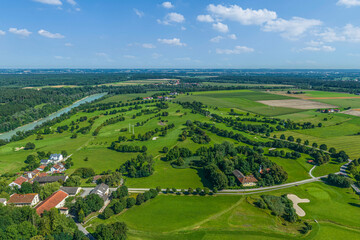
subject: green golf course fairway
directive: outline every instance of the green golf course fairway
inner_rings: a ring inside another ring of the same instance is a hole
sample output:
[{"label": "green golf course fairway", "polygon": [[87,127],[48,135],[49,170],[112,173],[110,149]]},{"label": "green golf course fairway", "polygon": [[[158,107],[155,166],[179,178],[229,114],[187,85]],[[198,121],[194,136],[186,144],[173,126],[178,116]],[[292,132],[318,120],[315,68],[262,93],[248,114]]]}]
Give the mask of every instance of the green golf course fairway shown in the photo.
[{"label": "green golf course fairway", "polygon": [[248,203],[262,194],[257,194],[245,196],[235,195],[197,196],[190,196],[160,195],[140,206],[136,206],[106,220],[95,218],[87,224],[89,231],[93,231],[98,224],[104,223],[108,224],[117,221],[123,221],[129,226],[129,239],[232,239],[338,239],[337,237],[344,236],[348,239],[358,239],[360,235],[360,227],[358,223],[360,216],[358,196],[349,189],[341,189],[318,182],[276,191],[269,193],[263,193],[279,196],[283,194],[294,194],[302,198],[310,199],[310,203],[299,204],[307,214],[301,219],[308,221],[313,226],[313,230],[307,235],[302,235],[299,231],[304,224],[297,222],[292,224],[272,215],[269,210],[260,209]]}]

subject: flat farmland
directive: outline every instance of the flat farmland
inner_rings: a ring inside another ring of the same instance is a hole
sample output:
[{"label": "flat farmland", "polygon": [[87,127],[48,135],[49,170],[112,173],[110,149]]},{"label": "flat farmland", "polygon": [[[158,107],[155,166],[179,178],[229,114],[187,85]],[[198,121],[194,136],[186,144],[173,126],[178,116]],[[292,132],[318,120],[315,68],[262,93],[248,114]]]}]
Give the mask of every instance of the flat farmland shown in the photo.
[{"label": "flat farmland", "polygon": [[183,95],[178,97],[177,100],[182,101],[199,101],[207,105],[215,107],[224,108],[235,108],[246,111],[267,116],[274,116],[293,113],[299,112],[304,110],[287,108],[283,107],[276,107],[268,106],[264,104],[257,102],[263,100],[278,100],[293,99],[289,97],[271,94],[266,93],[258,91],[244,90],[233,90],[231,91],[202,92],[196,92],[191,95]]},{"label": "flat farmland", "polygon": [[311,144],[315,142],[319,145],[321,144],[325,144],[329,147],[335,147],[337,151],[343,150],[352,158],[359,158],[360,156],[360,137],[359,135],[353,136],[347,136],[329,137],[325,138],[308,135],[299,130],[300,131],[287,131],[283,133],[287,136],[285,137],[292,136],[296,139],[296,138],[300,138],[304,141],[305,140],[309,140]]},{"label": "flat farmland", "polygon": [[103,84],[101,85],[110,86],[121,86],[138,85],[155,84],[159,84],[166,83],[172,80],[178,80],[176,79],[146,79],[142,80],[132,80],[119,82]]},{"label": "flat farmland", "polygon": [[260,103],[271,106],[276,107],[283,107],[290,108],[307,110],[310,109],[332,108],[336,108],[337,106],[318,102],[300,99],[289,99],[287,100],[271,100],[257,101]]}]

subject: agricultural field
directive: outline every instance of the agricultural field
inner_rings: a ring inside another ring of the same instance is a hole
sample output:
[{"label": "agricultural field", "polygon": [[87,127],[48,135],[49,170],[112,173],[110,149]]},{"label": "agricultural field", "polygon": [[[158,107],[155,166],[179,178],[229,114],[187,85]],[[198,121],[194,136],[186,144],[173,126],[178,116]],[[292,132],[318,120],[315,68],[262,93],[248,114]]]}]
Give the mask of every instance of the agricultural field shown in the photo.
[{"label": "agricultural field", "polygon": [[132,80],[119,82],[103,84],[99,86],[105,85],[103,86],[125,86],[138,85],[155,84],[162,84],[169,83],[167,82],[174,80],[178,80],[176,79],[148,79],[144,80]]},{"label": "agricultural field", "polygon": [[294,99],[291,97],[289,97],[271,94],[258,91],[246,90],[231,90],[229,91],[205,92],[192,93],[192,95],[181,96],[177,98],[180,101],[199,101],[205,104],[213,107],[224,108],[234,108],[240,110],[246,111],[267,116],[274,116],[293,113],[304,111],[302,110],[294,109],[282,107],[276,107],[268,106],[256,101],[273,100],[281,100]]},{"label": "agricultural field", "polygon": [[[283,96],[289,96],[306,100],[310,100],[314,102],[324,103],[323,107],[318,107],[321,108],[325,108],[333,106],[339,107],[343,109],[346,108],[360,108],[360,96],[352,94],[347,93],[333,92],[320,91],[302,90],[297,90],[298,92],[302,91],[305,93],[303,94],[289,94],[288,95],[286,91],[272,91],[271,93]],[[328,106],[325,105],[327,104]]]},{"label": "agricultural field", "polygon": [[293,87],[293,85],[277,84],[261,84],[243,83],[235,83],[217,82],[202,82],[202,85],[219,86],[224,86],[228,87],[233,86],[243,86],[251,88],[252,87],[264,87],[262,88],[271,87],[285,87],[289,88]]}]

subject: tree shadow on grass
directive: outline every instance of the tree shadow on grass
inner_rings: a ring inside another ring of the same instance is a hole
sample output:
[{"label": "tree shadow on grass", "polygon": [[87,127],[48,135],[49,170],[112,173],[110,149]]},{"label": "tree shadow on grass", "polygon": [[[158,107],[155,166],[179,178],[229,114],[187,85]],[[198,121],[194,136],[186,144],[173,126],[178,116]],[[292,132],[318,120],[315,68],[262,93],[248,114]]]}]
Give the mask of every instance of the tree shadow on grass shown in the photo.
[{"label": "tree shadow on grass", "polygon": [[197,173],[201,179],[202,184],[203,182],[204,187],[207,187],[211,189],[213,187],[211,183],[209,182],[205,176],[205,173],[203,169],[197,168],[196,167]]},{"label": "tree shadow on grass", "polygon": [[360,208],[360,204],[354,203],[348,203],[349,205]]}]

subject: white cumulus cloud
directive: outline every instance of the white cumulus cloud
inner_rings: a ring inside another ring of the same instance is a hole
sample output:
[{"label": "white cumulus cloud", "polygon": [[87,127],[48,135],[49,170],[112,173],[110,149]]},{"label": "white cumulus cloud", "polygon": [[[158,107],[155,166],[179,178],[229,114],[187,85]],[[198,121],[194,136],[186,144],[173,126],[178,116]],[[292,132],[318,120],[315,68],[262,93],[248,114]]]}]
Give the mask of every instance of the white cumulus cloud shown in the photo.
[{"label": "white cumulus cloud", "polygon": [[207,8],[208,11],[217,17],[224,19],[235,21],[239,22],[244,25],[260,25],[268,21],[273,20],[277,18],[276,12],[265,9],[254,10],[252,9],[244,9],[236,5],[232,5],[228,7],[220,4],[218,5],[210,4]]},{"label": "white cumulus cloud", "polygon": [[360,6],[360,0],[339,0],[337,3],[337,5],[340,5],[348,7]]},{"label": "white cumulus cloud", "polygon": [[289,20],[286,20],[281,18],[274,20],[269,21],[262,27],[263,31],[270,32],[280,32],[282,36],[290,39],[294,39],[302,35],[308,30],[314,27],[322,25],[322,22],[318,20],[314,19],[307,19],[298,17],[294,17]]},{"label": "white cumulus cloud", "polygon": [[216,23],[215,23],[212,25],[215,30],[220,32],[225,33],[229,31],[229,29],[227,25],[220,22]]},{"label": "white cumulus cloud", "polygon": [[6,33],[5,31],[0,30],[0,36],[3,35],[7,34]]},{"label": "white cumulus cloud", "polygon": [[223,39],[225,38],[221,36],[217,36],[209,40],[212,41],[210,42],[217,43],[219,42]]},{"label": "white cumulus cloud", "polygon": [[38,34],[44,37],[55,39],[61,39],[66,37],[64,36],[59,33],[52,33],[43,29],[42,29],[38,31]]},{"label": "white cumulus cloud", "polygon": [[156,46],[150,43],[146,43],[142,44],[142,47],[145,48],[151,49],[156,48]]},{"label": "white cumulus cloud", "polygon": [[197,21],[202,22],[206,22],[210,23],[215,21],[214,20],[212,16],[208,15],[198,15],[197,17]]},{"label": "white cumulus cloud", "polygon": [[78,4],[77,3],[75,0],[67,0],[68,3],[74,6]]},{"label": "white cumulus cloud", "polygon": [[141,11],[135,8],[134,7],[134,11],[136,15],[140,18],[142,18],[144,16],[144,12]]},{"label": "white cumulus cloud", "polygon": [[62,5],[62,2],[59,0],[35,0],[33,1],[37,2],[50,5]]},{"label": "white cumulus cloud", "polygon": [[244,46],[237,46],[233,49],[216,49],[216,53],[219,54],[224,54],[228,55],[235,54],[250,53],[255,51],[253,50],[255,49]]},{"label": "white cumulus cloud", "polygon": [[167,1],[165,2],[163,2],[162,5],[163,7],[169,9],[174,8],[174,6],[171,2]]},{"label": "white cumulus cloud", "polygon": [[173,12],[172,13],[168,13],[162,21],[158,19],[157,22],[165,25],[168,25],[172,23],[181,23],[185,21],[185,17],[181,14]]},{"label": "white cumulus cloud", "polygon": [[25,37],[27,37],[32,34],[31,32],[26,29],[8,28],[10,29],[8,31],[11,33]]},{"label": "white cumulus cloud", "polygon": [[321,51],[328,52],[333,52],[337,49],[331,46],[329,46],[323,45],[325,46],[317,46],[319,47],[312,46],[306,47],[300,50],[303,51],[310,51],[317,52]]},{"label": "white cumulus cloud", "polygon": [[238,37],[234,34],[229,34],[228,37],[233,40],[236,40],[237,38]]},{"label": "white cumulus cloud", "polygon": [[360,27],[355,26],[351,24],[346,24],[343,28],[335,29],[331,28],[327,28],[324,32],[318,34],[319,38],[320,36],[324,42],[347,42],[360,43]]},{"label": "white cumulus cloud", "polygon": [[174,46],[186,46],[186,44],[181,42],[182,41],[178,38],[173,38],[171,39],[158,39],[158,43],[159,41],[160,43]]}]

